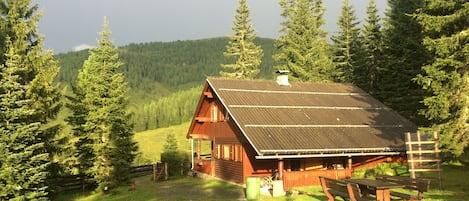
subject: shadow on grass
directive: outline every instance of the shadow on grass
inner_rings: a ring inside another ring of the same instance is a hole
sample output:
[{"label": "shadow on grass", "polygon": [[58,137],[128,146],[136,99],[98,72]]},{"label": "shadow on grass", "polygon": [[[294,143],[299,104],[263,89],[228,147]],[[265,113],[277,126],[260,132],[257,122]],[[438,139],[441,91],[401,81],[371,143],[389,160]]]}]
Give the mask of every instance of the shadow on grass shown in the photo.
[{"label": "shadow on grass", "polygon": [[[452,201],[469,200],[469,168],[461,165],[444,165],[441,174],[441,189],[439,189],[439,183],[438,179],[434,179],[431,185],[431,189],[428,193],[424,194],[424,201],[429,200],[439,200]],[[432,175],[433,178],[437,178],[437,176]]]},{"label": "shadow on grass", "polygon": [[161,199],[159,200],[237,200],[241,200],[245,198],[244,190],[242,187],[227,183],[216,180],[205,179],[197,178],[179,178],[177,179],[160,182],[156,185],[158,186],[156,190],[158,195]]},{"label": "shadow on grass", "polygon": [[[210,200],[236,201],[245,200],[245,189],[240,186],[216,180],[188,177],[172,178],[168,181],[152,182],[150,176],[135,178],[136,187],[136,191],[128,191],[129,186],[122,186],[111,190],[109,194],[105,195],[101,193],[83,192],[65,192],[60,195],[54,200],[59,201],[156,201],[191,200],[195,201]],[[461,166],[454,166],[444,165],[442,175],[442,190],[438,189],[436,181],[432,184],[432,189],[428,192],[424,193],[424,201],[435,201],[446,200],[444,201],[469,200],[469,172],[467,167]],[[279,197],[261,197],[261,201],[292,201],[296,200],[309,201],[314,201],[327,200],[320,186],[308,186],[310,187],[299,188],[299,194]]]},{"label": "shadow on grass", "polygon": [[244,198],[243,188],[235,185],[229,184],[215,180],[211,180],[188,177],[175,178],[165,181],[160,181],[155,183],[151,180],[151,176],[135,178],[136,190],[132,191],[128,191],[129,186],[121,186],[110,190],[108,194],[96,193],[92,191],[70,191],[62,193],[52,200],[59,201],[133,201],[172,200],[238,200]]}]

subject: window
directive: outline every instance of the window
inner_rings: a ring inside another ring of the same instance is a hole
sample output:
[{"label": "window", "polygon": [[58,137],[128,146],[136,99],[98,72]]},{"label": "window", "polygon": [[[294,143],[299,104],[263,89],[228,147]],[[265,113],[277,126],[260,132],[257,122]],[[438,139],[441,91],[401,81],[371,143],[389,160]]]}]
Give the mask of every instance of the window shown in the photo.
[{"label": "window", "polygon": [[217,122],[218,120],[218,107],[216,105],[212,105],[211,108],[211,121],[213,122]]},{"label": "window", "polygon": [[235,148],[234,154],[235,152],[234,160],[238,162],[241,162],[242,160],[242,149],[241,145],[238,145],[234,146]]},{"label": "window", "polygon": [[221,157],[221,146],[219,143],[216,148],[215,158],[218,159],[222,158]]},{"label": "window", "polygon": [[218,159],[229,160],[239,162],[243,161],[242,160],[243,154],[242,147],[241,145],[227,144],[223,144],[221,145],[217,145],[216,156],[214,156]]},{"label": "window", "polygon": [[231,150],[231,146],[227,145],[223,145],[223,159],[225,160],[229,160],[232,158],[230,157],[232,152],[231,152],[230,148]]},{"label": "window", "polygon": [[301,161],[299,160],[291,160],[291,170],[294,171],[300,171],[301,169]]}]

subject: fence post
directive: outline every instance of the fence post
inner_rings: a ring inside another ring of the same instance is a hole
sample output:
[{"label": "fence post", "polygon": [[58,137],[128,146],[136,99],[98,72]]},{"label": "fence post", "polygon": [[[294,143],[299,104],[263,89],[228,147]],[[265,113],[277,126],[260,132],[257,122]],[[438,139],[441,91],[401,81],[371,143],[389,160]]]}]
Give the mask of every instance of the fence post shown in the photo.
[{"label": "fence post", "polygon": [[153,166],[153,182],[155,183],[157,180],[157,164],[159,163],[154,163]]},{"label": "fence post", "polygon": [[[435,157],[438,159],[440,159],[440,154],[439,156],[440,151],[439,149],[440,143],[439,138],[437,132],[433,132],[434,141],[435,141],[434,147],[435,153]],[[442,185],[441,173],[441,162],[438,162],[437,165],[437,169],[440,170],[440,171],[438,171],[439,188],[441,190],[443,190]]]},{"label": "fence post", "polygon": [[164,165],[165,180],[168,180],[168,165],[166,161],[164,164]]},{"label": "fence post", "polygon": [[415,174],[414,169],[415,169],[412,150],[412,142],[411,133],[409,132],[406,133],[407,143],[407,147],[408,155],[407,153],[408,161],[410,160],[410,170],[411,178],[415,178]]}]

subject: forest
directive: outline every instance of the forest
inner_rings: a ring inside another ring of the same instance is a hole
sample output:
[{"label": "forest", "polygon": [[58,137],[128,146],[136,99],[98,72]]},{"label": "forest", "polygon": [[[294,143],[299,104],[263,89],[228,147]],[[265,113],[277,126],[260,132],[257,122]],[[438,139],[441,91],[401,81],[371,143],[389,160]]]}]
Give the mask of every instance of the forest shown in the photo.
[{"label": "forest", "polygon": [[[37,5],[30,0],[1,0],[0,7],[0,200],[47,200],[61,189],[50,181],[60,176],[78,175],[82,181],[97,192],[130,182],[129,170],[137,155],[138,146],[134,139],[135,132],[185,123],[191,119],[205,78],[209,76],[220,76],[235,79],[273,79],[275,70],[288,70],[291,80],[301,82],[337,82],[354,84],[413,122],[422,130],[439,132],[442,161],[464,161],[460,156],[468,155],[469,127],[469,2],[465,0],[388,0],[388,7],[382,18],[379,14],[374,0],[369,0],[365,19],[358,19],[349,0],[343,0],[337,24],[339,30],[331,34],[323,29],[325,8],[322,0],[279,0],[283,18],[277,39],[258,38],[250,19],[250,12],[245,0],[239,0],[232,27],[233,36],[186,41],[150,42],[116,47],[111,39],[111,32],[105,17],[97,46],[89,50],[55,55],[43,49],[44,38],[38,31],[38,21],[41,16]],[[170,149],[166,154],[172,155],[177,150]]]},{"label": "forest", "polygon": [[[218,76],[221,69],[220,64],[230,60],[223,56],[223,52],[229,40],[225,37],[168,42],[153,42],[137,44],[132,44],[118,48],[120,58],[124,64],[120,70],[125,75],[130,87],[130,109],[133,114],[134,131],[141,131],[181,124],[188,121],[192,118],[204,81],[209,76]],[[69,52],[56,55],[61,69],[55,80],[65,86],[72,84],[76,81],[77,75],[88,55],[88,51],[84,50],[77,52]],[[263,47],[264,55],[260,68],[259,79],[272,79],[275,73],[272,56],[275,51],[273,39],[263,38],[257,38],[253,41]]]}]

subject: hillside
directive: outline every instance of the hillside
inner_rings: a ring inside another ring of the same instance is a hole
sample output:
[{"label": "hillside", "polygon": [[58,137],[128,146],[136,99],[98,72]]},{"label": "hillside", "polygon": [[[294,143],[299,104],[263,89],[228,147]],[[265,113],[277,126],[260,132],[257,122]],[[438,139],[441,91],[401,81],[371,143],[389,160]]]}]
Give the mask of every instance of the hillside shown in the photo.
[{"label": "hillside", "polygon": [[[119,47],[119,56],[123,63],[122,70],[126,77],[131,89],[130,94],[130,109],[133,114],[132,122],[135,126],[134,131],[142,131],[174,125],[178,125],[189,120],[192,116],[199,97],[202,84],[207,76],[218,76],[222,69],[220,64],[229,62],[223,55],[228,41],[226,37],[168,42],[155,42],[135,44]],[[88,50],[55,55],[61,67],[56,80],[65,86],[75,83],[78,71],[82,69],[83,63],[88,58]],[[275,50],[273,39],[257,38],[254,43],[262,46],[264,53],[263,61],[260,67],[261,71],[258,78],[271,79],[274,73],[272,56]]]},{"label": "hillside", "polygon": [[189,126],[189,122],[187,122],[179,125],[162,128],[135,133],[134,138],[138,145],[140,153],[135,160],[136,165],[140,165],[154,163],[160,161],[160,155],[163,151],[163,147],[166,143],[166,139],[168,134],[174,134],[178,143],[178,147],[180,150],[189,151],[191,150],[191,146],[190,141],[186,139],[186,134],[188,130]]},{"label": "hillside", "polygon": [[[119,48],[119,55],[124,64],[122,68],[123,73],[125,74],[133,93],[138,94],[138,91],[150,92],[157,95],[165,95],[169,93],[194,87],[200,85],[207,76],[218,76],[221,69],[220,64],[229,62],[223,55],[228,41],[226,37],[205,39],[168,42],[154,42],[134,44],[130,44]],[[75,82],[78,70],[82,68],[83,62],[88,56],[88,50],[65,53],[56,55],[62,70],[57,77],[57,81],[63,83],[70,83]],[[256,38],[255,43],[262,46],[264,53],[263,61],[260,67],[261,71],[259,77],[264,78],[271,78],[273,74],[273,64],[272,55],[275,51],[273,39],[261,38]]]}]

